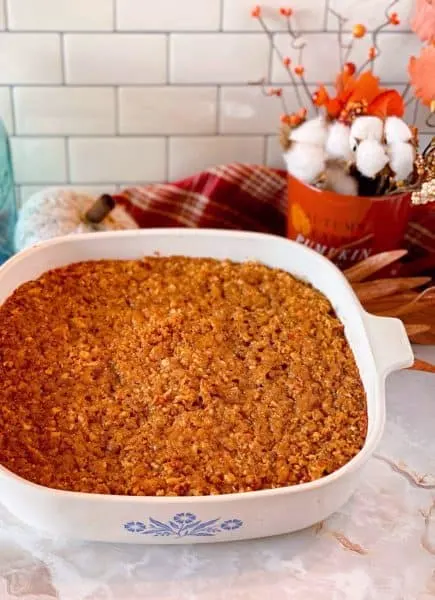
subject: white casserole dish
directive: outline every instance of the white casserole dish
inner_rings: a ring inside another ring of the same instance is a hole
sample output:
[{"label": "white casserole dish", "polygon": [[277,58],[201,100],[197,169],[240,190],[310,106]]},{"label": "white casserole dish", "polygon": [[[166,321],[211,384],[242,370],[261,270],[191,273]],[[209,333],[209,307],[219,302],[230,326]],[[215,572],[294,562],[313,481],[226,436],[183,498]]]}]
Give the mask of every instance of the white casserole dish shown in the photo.
[{"label": "white casserole dish", "polygon": [[285,488],[217,496],[193,497],[138,497],[101,495],[54,490],[31,483],[0,466],[0,500],[18,518],[48,534],[102,541],[157,544],[219,542],[277,535],[305,528],[325,518],[346,502],[356,487],[362,468],[374,451],[383,433],[385,417],[385,377],[392,371],[412,365],[413,355],[403,324],[396,319],[374,317],[365,312],[342,273],[324,257],[303,246],[279,237],[253,233],[215,230],[169,229],[148,230],[74,235],[45,242],[21,253],[8,261],[0,270],[0,306],[17,287],[51,269],[79,261],[101,259],[134,259],[153,254],[199,256],[238,261],[255,260],[283,269],[311,283],[328,297],[345,327],[346,335],[355,356],[367,395],[368,413],[368,433],[364,447],[350,462],[332,474],[312,482]]}]

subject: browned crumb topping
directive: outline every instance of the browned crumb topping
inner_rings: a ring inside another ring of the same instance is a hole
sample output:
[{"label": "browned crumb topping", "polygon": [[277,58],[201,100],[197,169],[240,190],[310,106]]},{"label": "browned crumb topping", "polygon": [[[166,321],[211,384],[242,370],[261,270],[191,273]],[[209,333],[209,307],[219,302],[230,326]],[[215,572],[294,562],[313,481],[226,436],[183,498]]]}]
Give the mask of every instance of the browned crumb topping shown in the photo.
[{"label": "browned crumb topping", "polygon": [[287,273],[258,264],[178,257],[154,258],[141,260],[84,262],[48,272],[37,280],[22,285],[0,308],[0,463],[24,478],[54,488],[88,492],[139,495],[197,495],[220,494],[285,486],[313,480],[336,470],[350,460],[364,444],[367,423],[365,394],[354,359],[343,332],[343,327],[323,295]]}]

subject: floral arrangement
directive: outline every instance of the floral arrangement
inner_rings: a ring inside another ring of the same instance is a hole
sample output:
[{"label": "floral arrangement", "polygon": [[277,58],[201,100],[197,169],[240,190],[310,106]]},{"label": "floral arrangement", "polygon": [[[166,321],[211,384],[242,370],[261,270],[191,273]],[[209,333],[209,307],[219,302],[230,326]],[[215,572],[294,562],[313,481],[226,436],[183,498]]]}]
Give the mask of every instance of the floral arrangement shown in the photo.
[{"label": "floral arrangement", "polygon": [[[378,42],[381,32],[400,23],[399,15],[393,9],[399,0],[392,0],[386,10],[384,19],[370,34],[363,23],[353,25],[350,41],[345,41],[344,28],[346,19],[332,9],[328,10],[338,22],[338,48],[340,59],[340,68],[333,91],[321,83],[312,94],[307,83],[303,58],[306,45],[293,25],[294,12],[290,7],[279,8],[280,17],[285,20],[291,46],[298,54],[297,65],[280,51],[263,15],[263,8],[258,5],[253,8],[251,14],[269,38],[270,44],[288,75],[300,107],[296,112],[288,112],[284,89],[275,87],[266,88],[266,80],[260,81],[264,94],[278,98],[283,108],[280,140],[289,174],[302,182],[341,194],[352,196],[380,196],[413,191],[413,203],[421,203],[435,200],[435,140],[423,154],[418,151],[418,130],[403,120],[406,106],[418,99],[429,107],[435,115],[435,0],[418,0],[413,25],[414,31],[427,43],[419,57],[411,57],[409,65],[410,82],[402,95],[397,90],[383,87],[373,70],[381,52]],[[365,62],[359,68],[351,61],[352,51],[359,40],[370,35],[371,42]],[[412,86],[416,97],[406,100]]]}]

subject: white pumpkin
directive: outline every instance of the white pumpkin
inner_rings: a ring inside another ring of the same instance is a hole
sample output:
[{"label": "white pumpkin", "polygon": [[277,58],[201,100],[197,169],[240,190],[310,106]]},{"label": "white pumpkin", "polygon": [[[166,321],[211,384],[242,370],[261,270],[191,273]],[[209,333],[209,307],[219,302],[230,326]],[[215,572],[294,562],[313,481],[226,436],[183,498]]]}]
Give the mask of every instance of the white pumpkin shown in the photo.
[{"label": "white pumpkin", "polygon": [[[121,207],[116,205],[112,208],[110,197],[103,197],[100,201],[95,197],[71,190],[59,189],[45,189],[31,196],[25,203],[19,212],[15,233],[14,242],[16,251],[22,250],[42,241],[69,234],[111,230],[137,229],[139,227],[131,216]],[[97,216],[93,223],[89,218],[92,214],[87,211],[96,206],[94,212]],[[104,214],[105,216],[101,221],[97,222]]]}]

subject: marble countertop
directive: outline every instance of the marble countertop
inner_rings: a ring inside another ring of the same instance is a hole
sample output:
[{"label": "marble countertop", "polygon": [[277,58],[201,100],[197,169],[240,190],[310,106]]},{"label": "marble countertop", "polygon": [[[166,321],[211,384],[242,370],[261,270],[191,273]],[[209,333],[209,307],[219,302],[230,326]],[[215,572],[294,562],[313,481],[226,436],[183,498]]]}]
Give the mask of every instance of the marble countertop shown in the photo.
[{"label": "marble countertop", "polygon": [[[405,371],[391,375],[387,387],[387,423],[383,440],[374,458],[369,462],[359,489],[345,507],[321,525],[295,534],[261,540],[198,546],[158,546],[122,545],[82,542],[63,539],[48,540],[15,519],[0,505],[0,600],[140,600],[282,600],[427,600],[435,598],[435,375]],[[419,348],[415,352],[421,358],[435,362],[435,347]]]}]

